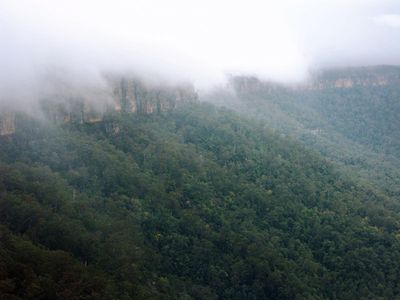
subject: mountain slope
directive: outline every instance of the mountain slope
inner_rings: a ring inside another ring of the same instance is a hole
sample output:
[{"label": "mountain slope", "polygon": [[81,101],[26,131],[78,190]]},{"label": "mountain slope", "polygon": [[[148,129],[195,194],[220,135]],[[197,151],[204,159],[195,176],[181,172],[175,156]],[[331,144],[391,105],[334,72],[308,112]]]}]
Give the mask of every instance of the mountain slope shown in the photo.
[{"label": "mountain slope", "polygon": [[400,181],[399,123],[398,118],[400,111],[400,67],[383,66],[379,67],[351,68],[326,71],[314,76],[313,80],[308,85],[288,86],[260,81],[254,78],[239,77],[233,79],[232,86],[236,90],[236,94],[224,92],[210,96],[209,100],[232,108],[243,114],[260,120],[267,126],[302,142],[310,149],[315,150],[334,163],[340,166],[344,172],[349,172],[351,176],[372,183],[378,188],[396,197],[400,195],[399,185]]},{"label": "mountain slope", "polygon": [[[87,293],[86,299],[112,298],[129,299],[260,299],[264,298],[281,299],[349,299],[357,297],[372,298],[392,298],[400,294],[399,278],[400,270],[399,212],[400,204],[370,185],[354,181],[321,156],[296,142],[267,130],[264,124],[246,119],[228,110],[198,103],[183,106],[171,112],[154,115],[115,114],[106,116],[103,122],[88,124],[66,124],[57,127],[21,115],[17,116],[19,128],[14,136],[1,138],[0,147],[0,221],[16,239],[27,239],[37,247],[44,247],[50,251],[66,251],[81,263],[75,275],[85,277],[86,272],[95,272],[105,284],[99,295]],[[29,287],[21,284],[26,278],[14,279],[22,287],[17,291],[20,298],[35,298]],[[32,268],[33,261],[26,261],[27,268]],[[8,292],[2,284],[0,293]],[[15,267],[6,261],[7,269]],[[62,274],[68,271],[54,267]],[[2,271],[2,279],[10,276]],[[48,280],[58,283],[56,276]],[[3,243],[0,248],[5,252],[7,248]]]}]

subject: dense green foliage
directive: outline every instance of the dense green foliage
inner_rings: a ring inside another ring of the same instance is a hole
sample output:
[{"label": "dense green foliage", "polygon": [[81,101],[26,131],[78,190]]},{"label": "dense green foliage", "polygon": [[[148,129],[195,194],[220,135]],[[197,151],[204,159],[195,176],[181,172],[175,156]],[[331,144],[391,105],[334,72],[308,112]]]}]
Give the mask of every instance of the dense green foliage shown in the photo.
[{"label": "dense green foliage", "polygon": [[107,291],[111,286],[104,275],[99,272],[83,266],[77,261],[72,258],[70,254],[62,251],[50,251],[34,245],[29,241],[13,235],[4,227],[0,227],[0,293],[1,299],[96,299],[105,298],[111,294]]},{"label": "dense green foliage", "polygon": [[[271,83],[263,83],[254,78],[237,78],[238,82],[246,80],[248,84],[235,95],[228,93],[214,94],[210,100],[235,109],[241,113],[260,120],[269,127],[302,142],[307,148],[317,151],[351,176],[367,182],[395,197],[400,197],[400,129],[399,117],[400,111],[400,67],[384,67],[356,68],[328,71],[319,77],[322,87],[317,85],[313,88],[297,88]],[[351,87],[334,87],[335,80],[352,80],[355,85]],[[384,80],[388,80],[385,84],[381,85]]]},{"label": "dense green foliage", "polygon": [[393,298],[400,295],[400,259],[399,222],[400,204],[371,186],[351,180],[318,154],[309,151],[298,143],[269,131],[264,125],[238,116],[230,111],[203,104],[194,104],[168,114],[143,116],[127,115],[109,116],[105,122],[93,124],[70,124],[59,128],[19,115],[17,134],[0,140],[0,217],[1,227],[0,294],[15,294],[15,299],[166,299],[316,299]]},{"label": "dense green foliage", "polygon": [[309,94],[311,99],[310,103],[321,115],[326,120],[340,133],[346,137],[361,144],[369,146],[374,150],[386,154],[390,154],[400,158],[400,121],[399,117],[400,107],[400,88],[397,83],[383,86],[356,87],[339,91],[338,89],[330,89],[322,92],[320,91]]}]

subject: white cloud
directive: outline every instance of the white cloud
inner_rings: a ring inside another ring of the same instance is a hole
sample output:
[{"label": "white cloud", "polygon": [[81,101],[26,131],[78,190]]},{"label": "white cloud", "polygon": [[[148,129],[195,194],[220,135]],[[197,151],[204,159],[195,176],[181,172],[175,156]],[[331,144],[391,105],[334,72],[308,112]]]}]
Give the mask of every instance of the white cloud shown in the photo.
[{"label": "white cloud", "polygon": [[400,14],[383,14],[385,15],[380,15],[373,18],[374,22],[379,25],[387,26],[396,28],[400,28]]},{"label": "white cloud", "polygon": [[309,67],[354,64],[400,63],[400,41],[391,28],[376,25],[384,23],[397,27],[398,20],[392,12],[400,11],[400,3],[396,0],[273,0],[98,0],[0,0],[0,102],[7,91],[15,91],[16,87],[34,85],[34,81],[51,67],[65,70],[78,77],[95,80],[101,70],[135,70],[142,74],[149,74],[177,80],[193,80],[199,85],[206,85],[222,79],[227,72],[252,74],[277,80],[297,80],[305,77]]}]

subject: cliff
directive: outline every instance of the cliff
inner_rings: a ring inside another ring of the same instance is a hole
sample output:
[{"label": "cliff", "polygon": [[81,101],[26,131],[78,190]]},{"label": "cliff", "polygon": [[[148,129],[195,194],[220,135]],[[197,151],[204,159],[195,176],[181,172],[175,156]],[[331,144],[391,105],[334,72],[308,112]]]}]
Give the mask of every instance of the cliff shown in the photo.
[{"label": "cliff", "polygon": [[57,103],[47,100],[42,101],[42,109],[49,120],[56,124],[71,123],[93,123],[102,121],[104,115],[106,111],[106,107],[105,103],[100,103],[97,107],[90,99],[84,98],[80,98],[76,99],[70,99],[66,101]]},{"label": "cliff", "polygon": [[[40,111],[43,112],[44,118],[55,124],[76,123],[94,123],[103,121],[106,113],[116,112],[136,114],[149,114],[160,113],[172,110],[185,103],[197,101],[198,97],[196,92],[193,86],[189,84],[157,84],[134,78],[130,78],[118,76],[108,76],[106,79],[106,86],[99,87],[99,90],[82,92],[67,91],[61,88],[53,95],[44,97],[39,101],[40,105]],[[11,110],[6,110],[0,113],[0,136],[5,136],[14,134],[16,130],[16,120],[15,113]],[[119,128],[109,128],[111,133],[118,133]]]},{"label": "cliff", "polygon": [[161,85],[151,84],[135,78],[107,77],[110,92],[108,96],[101,99],[92,99],[87,95],[82,95],[81,97],[58,102],[51,100],[42,100],[42,108],[48,118],[53,122],[57,124],[68,123],[93,123],[102,121],[106,113],[115,111],[120,112],[136,114],[148,114],[159,113],[171,110],[180,105],[197,100],[197,95],[193,86],[188,84],[170,85]]},{"label": "cliff", "polygon": [[191,102],[197,100],[197,95],[193,86],[188,84],[172,85],[156,85],[135,79],[131,79],[121,78],[123,79],[112,80],[111,84],[113,88],[114,110],[118,111],[142,114],[160,113],[166,111],[171,110],[184,103]]},{"label": "cliff", "polygon": [[400,68],[393,66],[376,66],[372,67],[367,67],[349,68],[325,70],[313,74],[311,82],[302,88],[320,90],[334,88],[348,88],[368,86],[384,86],[392,84],[400,84]]},{"label": "cliff", "polygon": [[271,81],[264,81],[252,76],[234,76],[230,78],[230,84],[237,93],[250,93],[262,91],[265,92],[270,92],[282,90],[308,90],[345,89],[359,87],[365,87],[370,86],[374,87],[385,86],[393,84],[400,84],[400,67],[394,66],[375,66],[371,67],[360,67],[322,70],[312,73],[309,79],[305,82],[290,85]]},{"label": "cliff", "polygon": [[0,115],[0,136],[5,136],[13,134],[16,130],[15,117],[15,113],[11,112],[1,112]]}]

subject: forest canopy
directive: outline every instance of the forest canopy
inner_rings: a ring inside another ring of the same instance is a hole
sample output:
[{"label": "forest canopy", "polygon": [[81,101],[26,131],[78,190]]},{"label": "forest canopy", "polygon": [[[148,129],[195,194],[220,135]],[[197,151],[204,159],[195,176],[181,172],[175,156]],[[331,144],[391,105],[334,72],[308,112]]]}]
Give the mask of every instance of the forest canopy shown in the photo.
[{"label": "forest canopy", "polygon": [[266,299],[313,299],[394,298],[400,294],[399,280],[400,266],[399,216],[400,206],[397,201],[372,185],[352,178],[320,154],[307,148],[299,142],[268,129],[262,121],[251,120],[230,110],[203,103],[193,103],[167,113],[149,115],[109,114],[103,122],[88,124],[70,124],[52,126],[24,115],[17,116],[19,128],[14,136],[1,139],[0,145],[0,212],[1,228],[0,293],[16,299],[47,299],[56,295],[61,299]]}]

